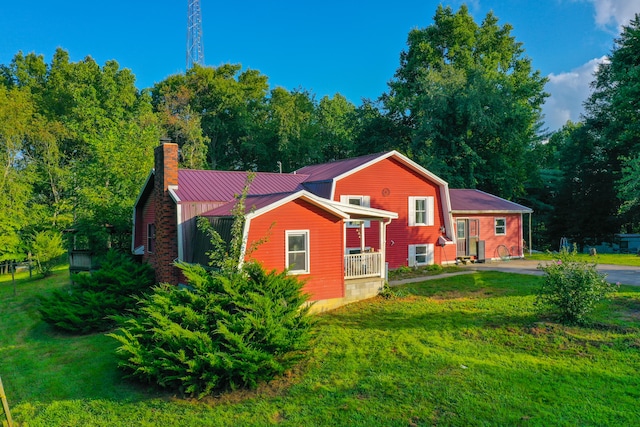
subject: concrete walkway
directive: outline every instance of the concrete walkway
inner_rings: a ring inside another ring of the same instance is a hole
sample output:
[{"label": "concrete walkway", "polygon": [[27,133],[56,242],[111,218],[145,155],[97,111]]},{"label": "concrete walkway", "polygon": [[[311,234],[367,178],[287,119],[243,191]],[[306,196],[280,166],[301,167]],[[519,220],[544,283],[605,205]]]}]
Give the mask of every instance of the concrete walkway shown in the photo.
[{"label": "concrete walkway", "polygon": [[[541,275],[544,273],[537,268],[539,264],[549,262],[547,261],[537,261],[518,259],[517,260],[501,261],[488,261],[485,263],[475,263],[460,266],[466,271],[453,273],[394,281],[390,282],[392,286],[409,283],[463,274],[469,274],[477,271],[488,270],[522,274]],[[604,264],[597,264],[598,271],[607,274],[607,280],[612,283],[617,283],[635,286],[640,286],[640,267]]]}]

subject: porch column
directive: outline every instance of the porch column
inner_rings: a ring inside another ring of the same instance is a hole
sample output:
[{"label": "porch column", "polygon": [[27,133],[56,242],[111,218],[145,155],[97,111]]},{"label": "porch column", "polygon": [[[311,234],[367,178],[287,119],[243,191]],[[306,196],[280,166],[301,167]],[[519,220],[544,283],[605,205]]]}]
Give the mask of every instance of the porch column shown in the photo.
[{"label": "porch column", "polygon": [[365,223],[366,222],[362,221],[360,223],[360,229],[359,227],[360,233],[361,253],[364,253],[365,251],[366,246],[365,237]]}]

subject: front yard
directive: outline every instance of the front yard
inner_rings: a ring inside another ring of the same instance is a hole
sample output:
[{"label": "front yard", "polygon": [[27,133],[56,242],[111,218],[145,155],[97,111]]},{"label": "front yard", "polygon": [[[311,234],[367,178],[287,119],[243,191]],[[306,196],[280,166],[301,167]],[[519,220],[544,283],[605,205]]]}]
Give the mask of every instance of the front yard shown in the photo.
[{"label": "front yard", "polygon": [[115,341],[102,335],[76,337],[54,333],[37,317],[36,296],[67,284],[68,272],[59,270],[51,280],[19,281],[15,298],[10,282],[0,282],[0,372],[17,426],[145,426],[168,425],[193,426],[281,425],[384,426],[471,425],[640,425],[640,380],[640,288],[623,287],[612,302],[600,306],[590,327],[564,327],[534,312],[534,294],[541,277],[491,272],[483,272],[442,278],[394,288],[401,296],[389,299],[375,298],[320,315],[315,342],[307,360],[288,376],[254,390],[230,392],[200,401],[182,399],[125,382],[115,367]]}]

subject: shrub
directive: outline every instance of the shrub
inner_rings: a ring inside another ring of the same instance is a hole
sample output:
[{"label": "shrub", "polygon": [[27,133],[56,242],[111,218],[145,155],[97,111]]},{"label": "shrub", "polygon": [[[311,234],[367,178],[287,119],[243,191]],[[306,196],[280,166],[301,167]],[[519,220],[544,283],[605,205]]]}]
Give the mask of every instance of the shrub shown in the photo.
[{"label": "shrub", "polygon": [[59,259],[65,252],[61,233],[49,231],[43,231],[35,234],[33,240],[31,247],[36,263],[37,272],[44,277],[50,276],[54,267],[59,263]]},{"label": "shrub", "polygon": [[110,251],[101,263],[101,267],[90,274],[74,274],[73,279],[74,284],[67,288],[54,291],[50,297],[41,297],[41,304],[39,310],[43,320],[56,328],[70,332],[84,334],[112,329],[115,325],[115,321],[111,316],[122,314],[126,311],[134,308],[136,301],[135,296],[150,291],[155,279],[152,268],[147,264],[141,264],[134,261],[130,256],[114,251]]},{"label": "shrub", "polygon": [[130,377],[187,395],[202,397],[220,389],[244,387],[254,388],[260,381],[267,381],[283,373],[297,361],[308,347],[311,334],[312,321],[304,304],[307,298],[302,292],[303,282],[285,272],[266,272],[259,264],[247,263],[231,274],[206,271],[204,267],[197,265],[178,264],[190,284],[186,287],[166,285],[157,286],[148,298],[140,299],[140,304],[131,317],[120,317],[119,334],[109,334],[122,344],[117,351],[120,361],[119,365]]},{"label": "shrub", "polygon": [[545,279],[538,293],[536,302],[542,309],[550,309],[556,312],[561,322],[568,323],[584,323],[597,302],[607,297],[617,290],[617,286],[607,282],[606,275],[597,271],[595,263],[578,260],[575,247],[571,253],[564,247],[557,258],[545,265],[541,264],[537,267],[545,273]]},{"label": "shrub", "polygon": [[130,317],[119,316],[119,334],[108,334],[122,344],[117,350],[120,361],[119,366],[131,377],[188,395],[202,397],[220,389],[244,387],[252,388],[283,373],[297,362],[309,345],[313,323],[306,303],[308,296],[302,292],[303,282],[285,272],[266,272],[259,264],[251,262],[239,264],[241,259],[251,253],[255,245],[251,245],[243,254],[244,202],[253,176],[249,175],[247,183],[233,210],[234,220],[231,240],[228,245],[206,220],[197,225],[210,234],[213,250],[209,253],[212,269],[206,270],[203,266],[178,263],[189,285],[184,287],[165,285],[156,286],[152,294],[139,300],[139,306]]}]

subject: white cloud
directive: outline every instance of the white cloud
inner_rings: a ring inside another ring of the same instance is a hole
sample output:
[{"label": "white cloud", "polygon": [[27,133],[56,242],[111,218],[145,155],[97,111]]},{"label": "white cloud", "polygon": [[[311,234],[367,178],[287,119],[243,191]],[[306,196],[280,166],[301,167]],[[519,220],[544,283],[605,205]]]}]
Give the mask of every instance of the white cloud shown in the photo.
[{"label": "white cloud", "polygon": [[606,56],[593,59],[579,67],[574,69],[569,72],[557,74],[553,73],[547,76],[549,80],[545,88],[550,95],[543,107],[544,120],[548,129],[552,131],[560,128],[569,120],[576,122],[580,120],[583,112],[583,103],[587,99],[591,92],[590,84],[594,79],[594,74],[602,63],[609,60]]},{"label": "white cloud", "polygon": [[640,13],[640,0],[586,0],[594,5],[595,13],[595,21],[597,26],[604,29],[611,29],[618,33],[623,25],[627,25],[636,13]]}]

